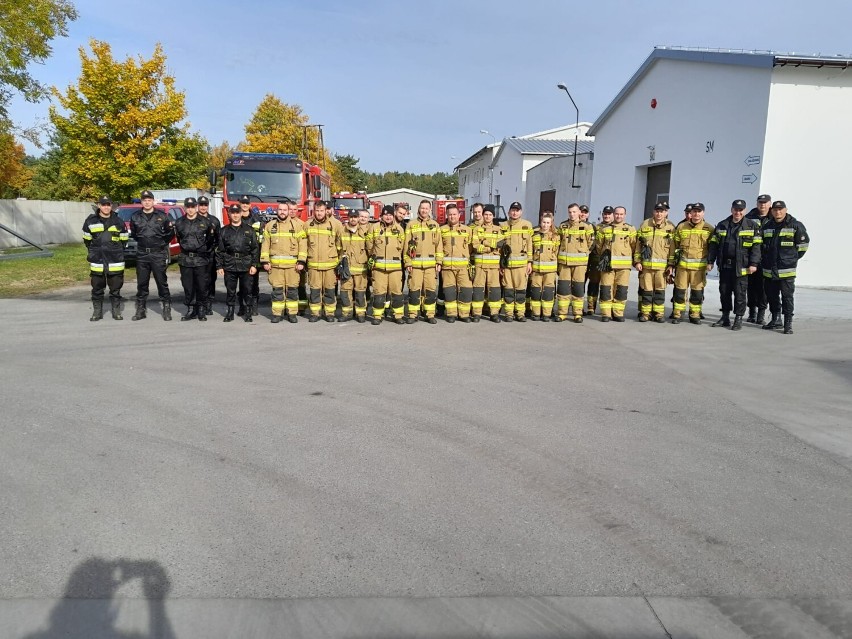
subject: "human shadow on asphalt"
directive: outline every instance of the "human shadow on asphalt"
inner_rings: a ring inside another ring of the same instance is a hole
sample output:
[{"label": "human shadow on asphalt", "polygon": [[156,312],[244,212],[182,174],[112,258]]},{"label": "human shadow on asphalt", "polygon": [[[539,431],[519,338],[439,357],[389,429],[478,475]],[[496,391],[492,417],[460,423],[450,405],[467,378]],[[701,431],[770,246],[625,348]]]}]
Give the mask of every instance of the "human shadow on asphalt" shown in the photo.
[{"label": "human shadow on asphalt", "polygon": [[[164,603],[171,586],[165,569],[155,561],[140,561],[123,559],[111,560],[93,557],[78,565],[70,575],[63,596],[50,613],[48,629],[27,635],[24,639],[176,639],[166,613]],[[147,608],[147,631],[126,631],[116,627],[120,609],[121,599],[116,597],[118,589],[129,584],[133,586],[140,585]]]}]

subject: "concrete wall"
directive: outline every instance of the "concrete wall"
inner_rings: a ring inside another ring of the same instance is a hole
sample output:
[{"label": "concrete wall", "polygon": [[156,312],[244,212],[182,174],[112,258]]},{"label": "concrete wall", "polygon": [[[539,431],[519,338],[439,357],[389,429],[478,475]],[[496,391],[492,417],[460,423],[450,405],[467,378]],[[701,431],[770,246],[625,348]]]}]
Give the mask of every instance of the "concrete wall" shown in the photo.
[{"label": "concrete wall", "polygon": [[[0,222],[38,244],[53,244],[82,242],[82,225],[85,220],[94,210],[90,202],[62,202],[31,200],[0,200]],[[26,242],[21,241],[6,231],[0,230],[0,248],[27,246]]]},{"label": "concrete wall", "polygon": [[[707,208],[706,220],[717,222],[729,214],[731,201],[739,197],[752,204],[760,192],[761,165],[746,165],[747,157],[763,155],[771,69],[674,60],[658,60],[596,132],[593,183],[591,208],[594,214],[607,204],[622,204],[628,207],[628,221],[635,225],[642,222],[648,166],[672,162],[672,171],[669,201],[672,207],[672,220],[680,220],[685,202],[703,201]],[[803,119],[798,125],[806,130],[810,124]],[[651,108],[651,99],[657,99],[657,108]]]},{"label": "concrete wall", "polygon": [[768,116],[760,190],[786,202],[789,213],[806,224],[811,240],[811,247],[797,271],[797,282],[806,285],[852,287],[852,272],[846,259],[848,238],[842,229],[852,201],[852,191],[849,186],[849,155],[852,145],[852,89],[852,74],[849,70],[782,67],[776,67],[772,73]]},{"label": "concrete wall", "polygon": [[527,172],[524,204],[528,219],[536,222],[541,191],[556,190],[555,219],[558,224],[567,218],[567,208],[570,203],[589,204],[592,188],[593,161],[590,154],[579,155],[575,181],[581,188],[572,188],[573,156],[554,157],[542,162]]},{"label": "concrete wall", "polygon": [[[494,203],[497,204],[499,195],[499,204],[508,212],[509,205],[514,201],[524,202],[524,163],[522,154],[513,148],[507,145],[503,150],[493,171],[494,189]],[[538,218],[534,213],[531,217],[524,210],[524,218],[532,220]]]}]

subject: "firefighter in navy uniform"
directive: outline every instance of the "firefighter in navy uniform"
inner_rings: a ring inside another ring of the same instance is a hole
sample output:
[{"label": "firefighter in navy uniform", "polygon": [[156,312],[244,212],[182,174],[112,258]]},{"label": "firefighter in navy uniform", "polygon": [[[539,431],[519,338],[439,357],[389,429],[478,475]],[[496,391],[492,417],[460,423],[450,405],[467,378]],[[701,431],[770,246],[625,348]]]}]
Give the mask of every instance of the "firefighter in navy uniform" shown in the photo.
[{"label": "firefighter in navy uniform", "polygon": [[169,251],[169,244],[174,234],[173,224],[167,214],[154,208],[154,197],[152,191],[146,190],[141,193],[142,207],[132,214],[130,222],[130,235],[137,243],[137,256],[136,260],[137,280],[136,311],[131,320],[136,321],[146,317],[150,278],[153,273],[162,307],[162,316],[165,321],[171,321],[171,300],[166,271],[170,260]]},{"label": "firefighter in navy uniform", "polygon": [[[712,326],[731,327],[732,330],[741,330],[742,322],[747,306],[748,277],[756,271],[761,258],[761,235],[759,222],[744,217],[746,201],[738,199],[733,202],[730,216],[717,224],[711,237],[708,258],[710,270],[715,262],[719,267],[719,290],[722,308],[722,316]],[[731,309],[735,315],[733,326],[730,320]],[[732,294],[734,298],[733,305],[731,300]]]},{"label": "firefighter in navy uniform", "polygon": [[[746,322],[763,324],[767,305],[764,279],[761,267],[759,263],[757,270],[748,276],[748,290],[747,294],[748,316]],[[756,206],[749,211],[746,218],[757,222],[760,230],[771,217],[770,212],[772,200],[770,194],[760,194],[757,199]]]},{"label": "firefighter in navy uniform", "polygon": [[103,319],[103,307],[104,291],[108,287],[110,292],[111,312],[114,320],[122,320],[120,291],[124,281],[124,248],[129,238],[123,220],[112,211],[112,200],[105,195],[98,199],[98,212],[88,216],[82,227],[82,237],[87,250],[87,258],[90,265],[90,277],[92,290],[91,297],[94,312],[89,321],[97,321]]},{"label": "firefighter in navy uniform", "polygon": [[[222,225],[220,220],[215,216],[209,214],[209,199],[205,196],[198,197],[198,216],[208,219],[214,228],[214,236],[213,247],[215,248],[218,244],[218,238]],[[213,314],[212,307],[215,302],[215,288],[217,277],[217,273],[215,259],[210,259],[209,270],[209,283],[205,308],[205,315],[209,316]]]},{"label": "firefighter in navy uniform", "polygon": [[772,318],[763,328],[770,330],[781,327],[780,315],[783,311],[784,317],[783,330],[784,334],[793,334],[792,323],[794,307],[795,280],[798,261],[804,256],[809,247],[809,237],[804,224],[788,214],[785,202],[780,200],[772,203],[771,218],[763,226],[762,267],[768,304]]},{"label": "firefighter in navy uniform", "polygon": [[214,226],[208,218],[198,215],[196,198],[189,197],[184,200],[186,215],[175,222],[175,233],[181,248],[179,259],[181,278],[188,312],[182,317],[181,321],[195,319],[206,321],[207,297],[209,289],[209,280],[210,262],[214,261],[214,255],[216,235]]},{"label": "firefighter in navy uniform", "polygon": [[[227,293],[227,311],[223,321],[228,322],[233,321],[235,305],[237,301],[244,306],[251,293],[251,278],[257,270],[255,265],[259,260],[260,249],[254,229],[244,222],[239,205],[233,203],[229,208],[230,224],[222,228],[216,253],[216,261],[218,274],[223,277]],[[243,316],[244,322],[252,322],[252,314],[246,311]]]},{"label": "firefighter in navy uniform", "polygon": [[[239,199],[239,205],[243,223],[251,227],[255,232],[258,244],[261,243],[263,235],[263,220],[257,212],[251,210],[251,199],[249,195],[242,195]],[[256,263],[254,273],[251,277],[251,291],[250,296],[246,299],[245,306],[242,301],[236,315],[243,316],[245,312],[250,312],[254,316],[258,315],[259,291],[259,273],[261,265]]]}]

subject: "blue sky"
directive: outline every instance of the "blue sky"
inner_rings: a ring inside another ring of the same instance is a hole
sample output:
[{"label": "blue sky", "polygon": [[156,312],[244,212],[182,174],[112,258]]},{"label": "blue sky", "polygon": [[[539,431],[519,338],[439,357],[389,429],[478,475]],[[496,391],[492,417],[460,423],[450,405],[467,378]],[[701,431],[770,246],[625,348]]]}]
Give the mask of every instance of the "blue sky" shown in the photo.
[{"label": "blue sky", "polygon": [[[799,53],[852,54],[852,4],[845,0],[805,2],[798,0],[693,2],[689,0],[632,2],[611,0],[581,3],[564,0],[365,0],[361,1],[189,0],[76,0],[80,18],[71,25],[69,37],[54,42],[54,54],[48,62],[31,70],[40,81],[63,88],[79,77],[78,48],[91,37],[111,43],[115,56],[150,55],[156,42],[161,42],[178,87],[185,91],[191,127],[213,143],[240,141],[252,112],[267,92],[301,106],[314,122],[324,124],[325,143],[333,152],[355,154],[364,170],[447,171],[491,139],[478,132],[484,128],[499,138],[556,127],[574,121],[575,115],[567,96],[555,86],[565,81],[579,107],[581,120],[593,122],[656,45],[770,50]],[[47,104],[32,105],[16,99],[10,115],[25,127],[47,118]],[[714,96],[710,86],[707,99],[730,100],[732,96]]]}]

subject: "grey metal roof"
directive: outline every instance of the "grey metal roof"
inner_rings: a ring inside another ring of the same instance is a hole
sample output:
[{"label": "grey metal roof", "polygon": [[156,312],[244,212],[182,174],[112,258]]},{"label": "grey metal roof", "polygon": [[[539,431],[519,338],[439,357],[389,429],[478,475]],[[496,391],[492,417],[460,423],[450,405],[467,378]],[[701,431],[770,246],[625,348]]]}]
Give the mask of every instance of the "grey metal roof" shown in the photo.
[{"label": "grey metal roof", "polygon": [[[539,139],[505,138],[504,143],[514,148],[522,154],[570,155],[574,153],[574,139]],[[580,140],[577,143],[577,153],[582,154],[589,153],[594,151],[594,141]]]},{"label": "grey metal roof", "polygon": [[630,91],[658,60],[664,59],[766,68],[791,65],[821,67],[825,66],[852,67],[852,57],[841,55],[832,56],[787,54],[770,51],[755,51],[673,47],[656,47],[596,120],[587,133],[590,137],[596,135],[599,129]]}]

